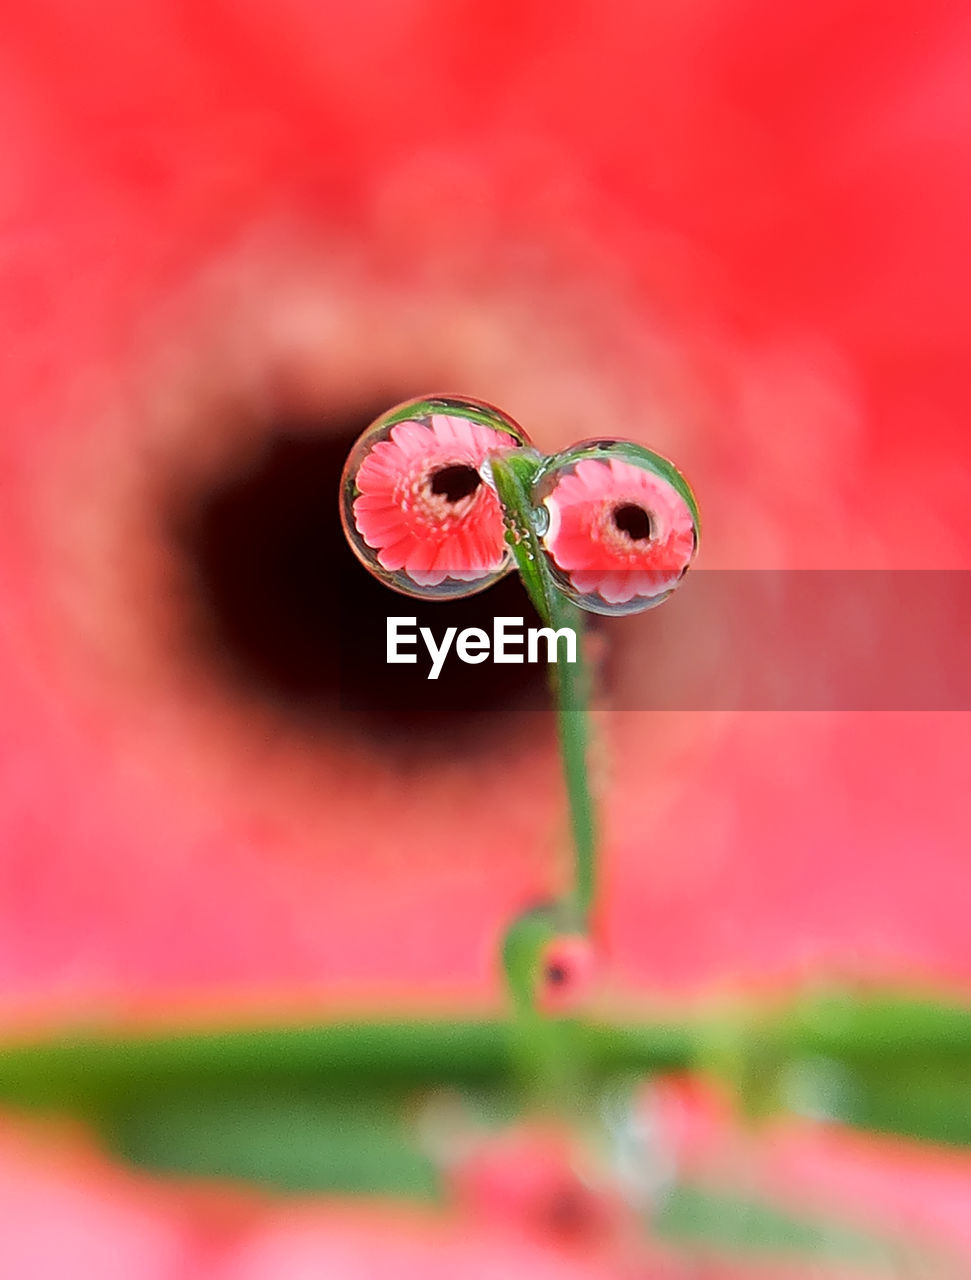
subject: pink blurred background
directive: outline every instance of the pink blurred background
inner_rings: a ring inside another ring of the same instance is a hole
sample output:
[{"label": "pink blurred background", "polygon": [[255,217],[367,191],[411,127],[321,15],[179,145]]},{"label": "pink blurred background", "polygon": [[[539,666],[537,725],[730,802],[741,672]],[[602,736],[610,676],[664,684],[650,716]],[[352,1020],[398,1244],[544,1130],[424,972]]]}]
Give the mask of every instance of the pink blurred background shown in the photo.
[{"label": "pink blurred background", "polygon": [[[480,729],[436,703],[434,726],[340,713],[341,681],[368,688],[369,673],[339,663],[332,636],[374,617],[365,597],[336,585],[338,544],[323,542],[285,597],[274,595],[274,565],[301,528],[332,536],[304,482],[308,458],[331,470],[369,418],[405,395],[446,388],[500,403],[547,449],[596,433],[636,437],[678,460],[701,498],[703,567],[711,569],[971,569],[967,354],[971,208],[971,26],[962,5],[830,3],[795,9],[760,3],[306,3],[38,3],[7,14],[0,58],[0,385],[7,416],[0,438],[0,1010],[6,1035],[68,1027],[327,1017],[350,1010],[493,1011],[502,999],[493,954],[505,923],[562,878],[562,801],[548,724],[503,688]],[[968,992],[966,713],[632,712],[657,639],[649,616],[602,629],[606,897],[601,922],[605,989],[626,1003],[788,987],[824,977]],[[11,1114],[0,1132],[0,1271],[7,1275],[179,1277],[680,1275],[680,1262],[659,1255],[647,1271],[522,1230],[474,1203],[456,1218],[332,1204],[279,1204],[247,1191],[163,1185],[112,1162],[75,1131],[29,1129]],[[841,1135],[786,1132],[751,1155],[761,1179],[939,1235],[971,1261],[971,1168],[963,1158]],[[744,1141],[705,1119],[705,1152]],[[319,591],[326,603],[306,617],[292,603]]]}]

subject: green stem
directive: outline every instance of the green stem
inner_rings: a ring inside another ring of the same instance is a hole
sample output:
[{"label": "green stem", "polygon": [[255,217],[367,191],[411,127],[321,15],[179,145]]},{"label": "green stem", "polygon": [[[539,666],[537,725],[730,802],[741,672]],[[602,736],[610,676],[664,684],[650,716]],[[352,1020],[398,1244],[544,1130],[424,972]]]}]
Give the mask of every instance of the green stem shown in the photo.
[{"label": "green stem", "polygon": [[583,650],[583,614],[562,595],[553,582],[534,522],[534,509],[530,495],[542,458],[525,450],[491,460],[492,474],[507,524],[507,539],[525,587],[544,625],[556,631],[569,628],[575,635],[576,663],[565,661],[558,643],[557,660],[551,675],[551,690],[555,708],[559,747],[567,798],[573,853],[573,883],[568,899],[570,917],[580,931],[589,932],[597,887],[596,868],[598,838],[595,807],[590,788],[588,762],[589,740],[588,704],[589,682]]},{"label": "green stem", "polygon": [[577,663],[558,662],[552,674],[551,684],[555,707],[560,754],[567,797],[574,859],[573,912],[581,929],[586,932],[590,930],[597,889],[596,861],[597,853],[597,829],[595,807],[589,783],[589,766],[588,675],[582,652],[583,635],[579,612],[563,601],[557,613],[577,615],[575,620],[557,617],[553,620],[557,627],[570,626],[576,633]]}]

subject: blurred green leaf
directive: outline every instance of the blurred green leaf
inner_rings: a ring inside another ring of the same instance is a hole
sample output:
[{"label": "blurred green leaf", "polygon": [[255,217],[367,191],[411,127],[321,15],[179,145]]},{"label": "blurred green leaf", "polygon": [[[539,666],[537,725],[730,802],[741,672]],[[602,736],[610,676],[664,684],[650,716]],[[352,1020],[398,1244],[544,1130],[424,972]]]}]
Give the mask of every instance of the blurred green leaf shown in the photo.
[{"label": "blurred green leaf", "polygon": [[124,1035],[97,1031],[0,1046],[0,1099],[29,1106],[91,1108],[128,1093],[144,1096],[204,1088],[229,1090],[250,1087],[314,1088],[326,1092],[350,1082],[356,1088],[398,1088],[441,1083],[490,1083],[508,1071],[512,1034],[509,1024],[499,1021],[415,1021],[329,1023],[321,1025]]},{"label": "blurred green leaf", "polygon": [[832,1118],[862,1128],[955,1146],[971,1146],[971,1068],[964,1062],[937,1058],[900,1060],[892,1057],[870,1070],[847,1070],[847,1086],[828,1111]]},{"label": "blurred green leaf", "polygon": [[[757,1005],[634,1021],[582,1021],[555,1027],[553,1050],[569,1058],[573,1072],[591,1089],[615,1076],[705,1069],[735,1083],[745,1096],[867,1128],[958,1145],[971,1145],[971,1011],[965,1006],[880,993],[843,993],[802,997],[779,1009]],[[0,1101],[13,1105],[72,1112],[99,1123],[163,1105],[170,1098],[296,1097],[402,1096],[410,1090],[449,1086],[517,1094],[522,1082],[521,1044],[514,1019],[343,1022],[319,1025],[128,1035],[92,1030],[29,1042],[0,1044]]]}]

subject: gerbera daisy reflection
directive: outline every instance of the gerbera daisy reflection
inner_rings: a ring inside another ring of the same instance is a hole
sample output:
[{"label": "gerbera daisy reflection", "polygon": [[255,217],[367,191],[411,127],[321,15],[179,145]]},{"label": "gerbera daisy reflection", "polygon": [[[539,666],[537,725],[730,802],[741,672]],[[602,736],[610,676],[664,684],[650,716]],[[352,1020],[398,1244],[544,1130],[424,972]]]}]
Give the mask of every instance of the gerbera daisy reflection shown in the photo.
[{"label": "gerbera daisy reflection", "polygon": [[[543,541],[559,585],[586,608],[603,613],[628,613],[651,607],[667,597],[687,570],[697,547],[696,510],[688,486],[668,462],[634,445],[604,443],[578,447],[561,456],[548,470],[541,488],[549,520]],[[624,456],[610,456],[613,449]]]},{"label": "gerbera daisy reflection", "polygon": [[[490,455],[525,444],[525,437],[513,421],[479,402],[437,401],[414,404],[414,417],[402,417],[400,409],[384,416],[367,431],[350,458],[344,488],[345,526],[360,559],[392,585],[409,594],[455,596],[487,587],[509,568],[501,507],[494,491],[482,480],[482,467]],[[420,412],[440,406],[449,412]]]}]

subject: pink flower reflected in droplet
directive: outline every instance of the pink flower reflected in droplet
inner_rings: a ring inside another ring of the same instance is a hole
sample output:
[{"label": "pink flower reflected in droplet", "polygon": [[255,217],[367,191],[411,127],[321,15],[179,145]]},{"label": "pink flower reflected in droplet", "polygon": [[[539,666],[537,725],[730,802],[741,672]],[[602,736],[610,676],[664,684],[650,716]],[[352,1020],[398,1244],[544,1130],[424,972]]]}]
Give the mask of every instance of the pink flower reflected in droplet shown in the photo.
[{"label": "pink flower reflected in droplet", "polygon": [[461,417],[438,414],[427,419],[427,426],[417,421],[401,421],[391,428],[388,439],[376,442],[361,464],[355,480],[360,493],[353,503],[354,521],[363,540],[378,553],[378,562],[388,571],[402,571],[419,586],[438,586],[447,579],[472,582],[500,569],[506,556],[501,509],[495,493],[481,480],[480,469],[489,455],[515,446],[507,435]]},{"label": "pink flower reflected in droplet", "polygon": [[690,562],[696,548],[695,527],[689,506],[673,486],[662,477],[646,469],[618,459],[606,460],[587,458],[559,479],[545,501],[551,521],[544,542],[554,561],[579,594],[599,596],[609,604],[623,604],[636,599],[652,599],[672,589]]}]

